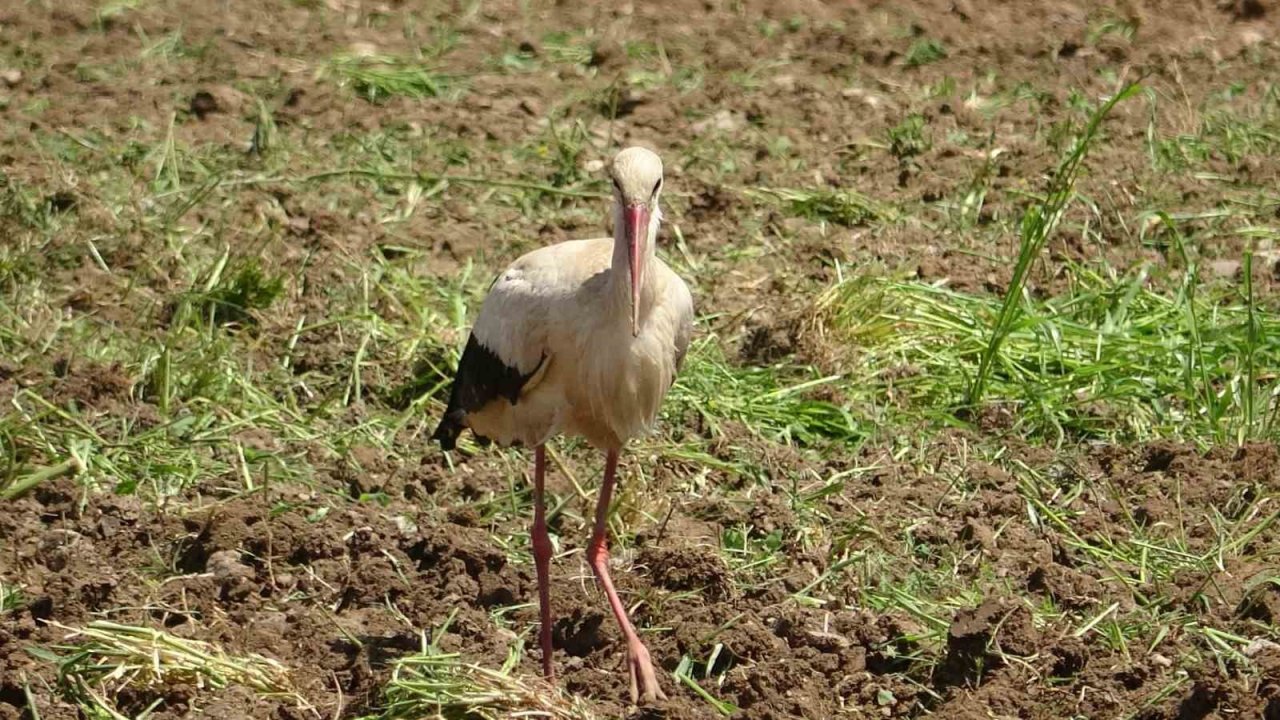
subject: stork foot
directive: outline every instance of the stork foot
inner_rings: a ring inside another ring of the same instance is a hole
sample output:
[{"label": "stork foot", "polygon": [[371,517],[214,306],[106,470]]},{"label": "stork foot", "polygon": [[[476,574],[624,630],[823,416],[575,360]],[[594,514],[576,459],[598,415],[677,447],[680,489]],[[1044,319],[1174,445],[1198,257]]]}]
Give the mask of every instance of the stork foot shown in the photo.
[{"label": "stork foot", "polygon": [[650,704],[667,699],[658,682],[647,648],[638,639],[627,643],[627,659],[630,678],[630,693],[632,702]]}]

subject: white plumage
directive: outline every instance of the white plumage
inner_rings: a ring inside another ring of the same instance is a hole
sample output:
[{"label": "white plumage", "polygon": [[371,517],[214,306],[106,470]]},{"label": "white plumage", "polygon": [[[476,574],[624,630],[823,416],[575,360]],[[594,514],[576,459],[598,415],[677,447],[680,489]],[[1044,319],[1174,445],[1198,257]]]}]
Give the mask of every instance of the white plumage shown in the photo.
[{"label": "white plumage", "polygon": [[553,677],[547,569],[551,554],[543,506],[544,444],[557,434],[580,436],[606,453],[606,467],[588,556],[626,638],[633,699],[654,700],[663,696],[645,649],[634,630],[608,576],[605,521],[619,451],[628,440],[650,429],[682,363],[692,333],[693,301],[687,286],[653,251],[661,216],[658,203],[662,187],[662,164],[657,155],[640,147],[620,151],[608,168],[614,185],[614,237],[572,241],[538,249],[519,258],[496,279],[483,304],[459,364],[447,409],[433,437],[451,450],[464,426],[479,438],[505,445],[520,444],[536,448],[533,543],[539,578],[543,664],[545,675]]},{"label": "white plumage", "polygon": [[494,402],[467,417],[468,427],[504,446],[517,442],[533,448],[556,434],[579,435],[599,449],[615,449],[652,426],[689,341],[693,308],[691,296],[683,281],[658,258],[649,257],[648,280],[642,289],[639,334],[633,337],[624,321],[630,301],[627,277],[611,270],[613,239],[608,238],[567,242],[536,250],[520,258],[497,279],[484,303],[473,330],[478,341],[523,374],[534,374],[521,390],[518,403]]}]

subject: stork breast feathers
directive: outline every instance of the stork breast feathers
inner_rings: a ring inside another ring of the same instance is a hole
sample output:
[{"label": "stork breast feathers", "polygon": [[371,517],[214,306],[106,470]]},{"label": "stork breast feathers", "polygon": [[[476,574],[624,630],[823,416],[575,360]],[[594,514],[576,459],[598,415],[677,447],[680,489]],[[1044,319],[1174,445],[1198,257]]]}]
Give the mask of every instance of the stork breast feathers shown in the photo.
[{"label": "stork breast feathers", "polygon": [[559,431],[583,436],[594,445],[613,448],[650,427],[684,357],[692,328],[692,299],[685,283],[659,259],[650,260],[645,322],[639,336],[633,338],[628,323],[621,321],[630,299],[609,282],[613,239],[605,238],[562,243],[538,249],[521,257],[494,281],[473,326],[472,339],[460,362],[454,390],[462,413],[454,415],[458,422],[499,443],[537,444]]}]

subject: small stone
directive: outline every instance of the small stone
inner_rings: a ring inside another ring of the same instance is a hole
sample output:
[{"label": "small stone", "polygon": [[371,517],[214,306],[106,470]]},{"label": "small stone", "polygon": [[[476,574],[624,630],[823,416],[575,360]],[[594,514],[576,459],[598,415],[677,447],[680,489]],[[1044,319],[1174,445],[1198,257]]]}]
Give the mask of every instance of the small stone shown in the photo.
[{"label": "small stone", "polygon": [[1263,42],[1267,39],[1266,35],[1255,28],[1245,28],[1238,35],[1243,46],[1252,46],[1257,45]]},{"label": "small stone", "polygon": [[1215,277],[1228,278],[1236,276],[1240,270],[1241,262],[1237,260],[1223,259],[1210,261],[1209,268]]},{"label": "small stone", "polygon": [[539,117],[543,115],[543,110],[541,105],[536,99],[530,98],[525,98],[520,101],[518,105],[519,109],[529,116],[534,117]]},{"label": "small stone", "polygon": [[795,75],[786,74],[773,77],[770,81],[773,85],[784,91],[790,91],[795,89],[797,83]]},{"label": "small stone", "polygon": [[229,85],[218,85],[207,88],[207,92],[212,96],[217,106],[217,111],[234,115],[244,116],[246,112],[254,110],[252,99],[246,94]]},{"label": "small stone", "polygon": [[22,81],[23,77],[22,71],[15,69],[9,69],[0,71],[0,79],[6,86],[11,88],[16,86]]},{"label": "small stone", "polygon": [[201,90],[196,92],[192,97],[190,101],[189,111],[200,119],[204,119],[208,115],[219,111],[219,104],[213,95],[206,91]]},{"label": "small stone", "polygon": [[850,647],[851,643],[849,639],[837,633],[814,630],[806,630],[809,640],[817,647],[822,647],[827,646],[837,649],[846,649]]},{"label": "small stone", "polygon": [[288,623],[285,613],[277,611],[267,611],[256,615],[251,622],[251,628],[254,634],[261,638],[281,638],[286,634]]},{"label": "small stone", "polygon": [[743,127],[745,123],[742,117],[727,109],[721,109],[711,116],[692,124],[691,129],[695,135],[701,135],[713,130],[728,133],[735,131]]},{"label": "small stone", "polygon": [[995,546],[995,535],[992,529],[977,519],[970,518],[960,531],[960,539],[971,547],[979,547],[990,552]]},{"label": "small stone", "polygon": [[418,532],[418,525],[410,518],[405,515],[396,515],[393,519],[398,531],[404,536],[412,536]]},{"label": "small stone", "polygon": [[1253,657],[1263,652],[1276,652],[1280,651],[1280,645],[1273,641],[1263,638],[1254,638],[1243,650],[1243,654],[1248,657]]},{"label": "small stone", "polygon": [[311,223],[310,218],[304,215],[291,215],[287,217],[286,225],[291,232],[298,235],[305,235],[309,233],[311,229]]},{"label": "small stone", "polygon": [[253,570],[241,562],[239,552],[232,550],[222,550],[214,553],[209,557],[206,568],[219,582],[225,583],[252,578],[254,574]]},{"label": "small stone", "polygon": [[106,539],[114,536],[120,531],[121,523],[119,519],[111,516],[104,516],[99,521],[99,534]]}]

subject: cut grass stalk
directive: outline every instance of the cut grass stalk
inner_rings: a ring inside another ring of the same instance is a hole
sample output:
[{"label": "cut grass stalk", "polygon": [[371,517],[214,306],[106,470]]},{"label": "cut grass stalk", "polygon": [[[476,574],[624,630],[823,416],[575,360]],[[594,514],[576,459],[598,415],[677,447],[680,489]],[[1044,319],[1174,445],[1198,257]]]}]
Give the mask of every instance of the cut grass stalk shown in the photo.
[{"label": "cut grass stalk", "polygon": [[495,671],[463,660],[458,653],[443,652],[438,643],[453,620],[456,611],[433,633],[434,639],[429,643],[424,632],[420,653],[397,660],[385,689],[384,702],[379,714],[367,716],[362,720],[406,720],[429,717],[457,720],[492,720],[515,717],[538,717],[556,720],[594,720],[594,716],[583,701],[575,697],[568,697],[539,680],[526,680],[512,673],[522,654],[521,642],[513,644],[501,669]]},{"label": "cut grass stalk", "polygon": [[26,704],[26,708],[29,713],[32,720],[41,720],[41,716],[34,695],[31,690],[30,684],[24,676],[23,681],[23,694]]},{"label": "cut grass stalk", "polygon": [[44,482],[68,475],[74,476],[84,472],[85,465],[82,459],[76,454],[72,453],[71,457],[57,464],[39,469],[19,478],[7,487],[0,489],[0,500],[11,501],[16,499],[29,492]]},{"label": "cut grass stalk", "polygon": [[358,93],[370,102],[378,103],[394,96],[418,98],[456,97],[462,88],[458,78],[443,74],[410,59],[387,55],[339,54],[329,62],[326,72],[337,77],[340,85],[351,84]]},{"label": "cut grass stalk", "polygon": [[1184,383],[1188,397],[1198,397],[1210,421],[1214,437],[1221,437],[1221,420],[1205,361],[1200,322],[1197,315],[1196,298],[1199,281],[1199,266],[1197,258],[1193,258],[1179,229],[1166,213],[1157,213],[1157,217],[1170,231],[1175,241],[1175,246],[1185,268],[1180,291],[1180,304],[1184,311],[1184,323],[1187,330]]},{"label": "cut grass stalk", "polygon": [[1236,439],[1239,443],[1248,437],[1255,437],[1258,430],[1256,403],[1257,381],[1257,351],[1262,342],[1260,325],[1257,318],[1252,276],[1253,262],[1253,252],[1245,251],[1243,263],[1244,293],[1246,306],[1246,333],[1244,353],[1245,385],[1241,392],[1245,416],[1241,436]]},{"label": "cut grass stalk", "polygon": [[1119,608],[1119,602],[1114,602],[1102,611],[1098,613],[1083,625],[1072,633],[1072,637],[1081,638],[1087,634],[1102,622],[1113,615]]},{"label": "cut grass stalk", "polygon": [[873,221],[885,222],[893,220],[896,216],[893,209],[852,190],[774,188],[763,187],[744,190],[746,195],[758,198],[767,197],[781,204],[787,213],[797,217],[851,227],[867,224]]},{"label": "cut grass stalk", "polygon": [[[694,664],[692,658],[688,655],[684,655],[675,671],[674,676],[710,705],[720,714],[727,717],[731,716],[739,711],[738,707],[732,703],[718,699],[705,689],[693,678],[692,673]],[[711,667],[713,659],[708,661],[707,667]]]},{"label": "cut grass stalk", "polygon": [[235,656],[210,643],[180,638],[151,628],[124,625],[106,621],[94,621],[77,630],[55,622],[51,624],[69,631],[68,640],[79,639],[81,643],[54,648],[67,653],[63,656],[46,649],[31,649],[33,655],[57,665],[59,677],[68,693],[80,702],[115,714],[113,698],[126,688],[162,687],[185,682],[218,690],[237,684],[267,697],[291,700],[300,708],[310,708],[309,704],[294,688],[287,669],[276,661],[257,655]]},{"label": "cut grass stalk", "polygon": [[1119,102],[1136,94],[1140,87],[1136,81],[1127,85],[1109,99],[1091,115],[1085,129],[1057,170],[1044,200],[1028,209],[1022,220],[1020,231],[1021,240],[1017,262],[999,314],[990,332],[986,348],[981,356],[968,393],[967,402],[972,407],[978,406],[983,400],[989,376],[1005,338],[1020,312],[1025,284],[1032,264],[1039,256],[1047,240],[1057,228],[1073,195],[1075,182],[1088,151],[1104,119]]}]

